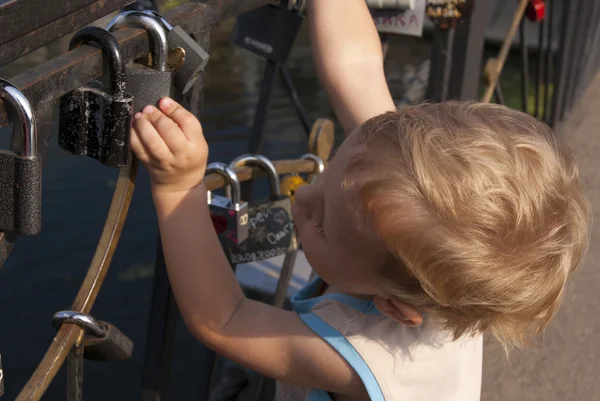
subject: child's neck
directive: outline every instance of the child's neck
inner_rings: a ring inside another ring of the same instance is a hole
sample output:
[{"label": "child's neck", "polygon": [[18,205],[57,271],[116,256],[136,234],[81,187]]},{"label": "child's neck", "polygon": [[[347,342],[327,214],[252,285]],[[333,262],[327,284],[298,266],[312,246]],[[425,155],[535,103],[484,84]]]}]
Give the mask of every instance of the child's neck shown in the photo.
[{"label": "child's neck", "polygon": [[323,281],[323,282],[316,295],[317,296],[334,293],[344,293],[353,297],[362,299],[371,300],[372,300],[373,296],[358,294],[354,293],[350,293],[342,291],[338,288],[336,286],[332,286]]}]

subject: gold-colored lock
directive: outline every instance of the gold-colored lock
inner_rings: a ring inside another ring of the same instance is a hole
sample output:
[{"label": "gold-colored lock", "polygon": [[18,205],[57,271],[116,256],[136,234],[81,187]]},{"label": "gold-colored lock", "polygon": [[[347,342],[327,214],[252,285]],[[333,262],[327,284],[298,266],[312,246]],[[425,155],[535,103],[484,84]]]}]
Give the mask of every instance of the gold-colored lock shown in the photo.
[{"label": "gold-colored lock", "polygon": [[289,197],[292,203],[295,203],[295,193],[299,187],[303,186],[308,184],[302,177],[296,174],[291,174],[293,175],[288,175],[283,177],[280,182],[280,190],[282,195]]}]

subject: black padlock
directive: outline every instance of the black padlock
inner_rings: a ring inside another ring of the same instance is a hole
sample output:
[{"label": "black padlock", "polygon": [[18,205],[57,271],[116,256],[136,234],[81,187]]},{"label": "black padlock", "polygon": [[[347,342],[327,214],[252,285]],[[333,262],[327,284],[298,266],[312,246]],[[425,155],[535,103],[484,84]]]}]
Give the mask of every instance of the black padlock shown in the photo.
[{"label": "black padlock", "polygon": [[183,50],[184,59],[182,63],[174,74],[173,83],[175,88],[183,94],[190,90],[204,69],[209,59],[209,54],[180,26],[173,27],[169,22],[156,11],[152,10],[145,10],[144,12],[158,19],[166,30],[169,49],[179,48]]},{"label": "black padlock", "polygon": [[125,360],[131,357],[134,347],[134,343],[118,329],[112,324],[105,322],[100,322],[104,325],[105,331],[104,335],[100,337],[93,335],[85,335],[83,340],[84,348],[84,358],[90,360],[106,362]]},{"label": "black padlock", "polygon": [[226,197],[215,195],[208,191],[208,204],[214,226],[222,246],[226,254],[228,254],[229,245],[233,244],[234,246],[243,242],[248,238],[248,203],[241,201],[241,190],[239,180],[234,170],[224,163],[218,162],[209,163],[206,169],[206,174],[216,173],[224,177],[228,185],[230,196]]},{"label": "black padlock", "polygon": [[19,89],[6,80],[0,79],[0,97],[4,102],[5,108],[9,116],[9,120],[13,122],[12,142],[23,148],[19,150],[0,150],[0,231],[26,235],[35,235],[41,233],[42,160],[37,150],[37,130],[34,112],[28,100]]},{"label": "black padlock", "polygon": [[268,176],[271,193],[268,200],[255,202],[251,202],[248,211],[248,239],[239,245],[232,244],[227,253],[232,265],[267,259],[288,253],[297,247],[297,241],[295,241],[295,229],[291,214],[291,202],[288,197],[280,194],[278,174],[273,164],[265,157],[261,155],[241,155],[230,163],[230,167],[255,166],[265,170]]},{"label": "black padlock", "polygon": [[269,4],[239,15],[233,30],[232,37],[233,43],[277,63],[283,64],[286,60],[290,52],[304,18],[302,14],[296,9],[273,4]]},{"label": "black padlock", "polygon": [[126,68],[126,76],[127,88],[134,98],[134,111],[141,111],[145,106],[150,105],[156,106],[161,97],[171,96],[173,74],[167,63],[168,53],[167,34],[165,29],[156,18],[143,12],[134,11],[121,13],[111,20],[107,26],[107,30],[112,31],[125,27],[134,27],[146,29],[151,39],[152,57],[152,68],[134,62]]},{"label": "black padlock", "polygon": [[86,27],[77,32],[70,41],[70,50],[85,44],[98,45],[102,50],[105,57],[104,69],[107,73],[109,82],[109,90],[105,91],[101,84],[97,80],[76,89],[63,96],[60,101],[59,133],[58,143],[61,148],[74,155],[86,155],[99,161],[109,167],[119,168],[126,165],[129,157],[130,149],[130,137],[134,98],[126,91],[125,72],[125,65],[120,47],[116,39],[105,30],[98,27]]},{"label": "black padlock", "polygon": [[106,362],[124,360],[130,358],[133,352],[133,342],[112,324],[96,319],[89,315],[78,312],[70,311],[61,311],[54,314],[52,322],[56,330],[64,323],[76,324],[84,330],[84,336],[83,340],[84,350],[84,358],[91,360]]}]

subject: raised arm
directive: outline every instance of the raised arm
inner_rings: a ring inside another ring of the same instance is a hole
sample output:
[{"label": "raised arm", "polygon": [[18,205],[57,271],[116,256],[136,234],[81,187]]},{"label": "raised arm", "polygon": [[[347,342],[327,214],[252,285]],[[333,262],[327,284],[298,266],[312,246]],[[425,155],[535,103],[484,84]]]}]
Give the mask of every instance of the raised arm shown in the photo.
[{"label": "raised arm", "polygon": [[379,37],[367,6],[365,0],[308,0],[308,17],[313,53],[318,75],[325,89],[347,136],[356,127],[371,117],[396,108],[395,107],[384,75],[382,51]]},{"label": "raised arm", "polygon": [[311,388],[316,388],[348,396],[367,395],[359,377],[342,356],[304,324],[296,313],[253,301],[245,297],[221,248],[212,223],[207,202],[207,191],[202,182],[208,156],[208,148],[199,122],[192,114],[170,99],[160,101],[160,110],[150,106],[144,108],[144,115],[136,114],[131,140],[132,149],[149,171],[169,280],[184,321],[194,336],[208,346],[229,358],[266,376]]}]

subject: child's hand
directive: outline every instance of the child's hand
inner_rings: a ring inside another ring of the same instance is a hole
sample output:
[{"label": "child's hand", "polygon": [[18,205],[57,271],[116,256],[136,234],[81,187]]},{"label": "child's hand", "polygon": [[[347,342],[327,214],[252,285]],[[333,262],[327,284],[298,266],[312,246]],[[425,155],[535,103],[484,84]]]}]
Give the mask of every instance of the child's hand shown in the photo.
[{"label": "child's hand", "polygon": [[143,113],[135,113],[131,139],[131,147],[136,156],[143,162],[150,174],[153,192],[170,192],[187,191],[199,185],[204,177],[208,155],[208,146],[205,140],[200,122],[195,116],[170,98],[166,97],[160,100],[159,105],[160,110],[152,106],[148,106],[143,109]]}]

